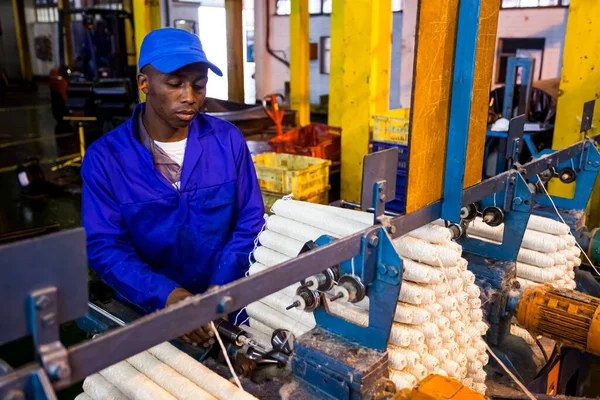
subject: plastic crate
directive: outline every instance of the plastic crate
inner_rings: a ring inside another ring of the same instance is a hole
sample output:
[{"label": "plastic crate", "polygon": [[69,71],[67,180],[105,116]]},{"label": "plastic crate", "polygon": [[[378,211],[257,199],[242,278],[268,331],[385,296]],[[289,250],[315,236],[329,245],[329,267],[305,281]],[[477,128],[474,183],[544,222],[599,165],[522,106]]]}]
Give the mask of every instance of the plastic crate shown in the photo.
[{"label": "plastic crate", "polygon": [[[330,185],[323,190],[306,197],[298,197],[294,196],[295,200],[305,201],[307,202],[319,204],[328,204],[329,191]],[[265,191],[262,191],[262,197],[266,212],[269,213],[271,208],[276,201],[287,194],[281,193],[277,193]]]},{"label": "plastic crate", "polygon": [[254,164],[261,189],[266,191],[278,193],[292,194],[297,198],[306,198],[316,193],[321,192],[327,188],[329,184],[329,167],[332,161],[316,158],[290,154],[271,153],[259,154],[253,158]]},{"label": "plastic crate", "polygon": [[328,126],[324,124],[314,123],[301,128],[293,129],[280,136],[273,138],[269,142],[272,151],[278,153],[285,153],[302,155],[336,161],[340,159],[341,153],[341,129]]},{"label": "plastic crate", "polygon": [[408,156],[409,151],[408,146],[404,145],[371,141],[372,147],[372,152],[375,152],[391,148],[398,148],[398,172],[406,174],[407,170],[408,162],[409,157]]},{"label": "plastic crate", "polygon": [[397,118],[382,116],[374,116],[373,141],[392,143],[406,146],[408,143],[409,119],[403,118]]}]

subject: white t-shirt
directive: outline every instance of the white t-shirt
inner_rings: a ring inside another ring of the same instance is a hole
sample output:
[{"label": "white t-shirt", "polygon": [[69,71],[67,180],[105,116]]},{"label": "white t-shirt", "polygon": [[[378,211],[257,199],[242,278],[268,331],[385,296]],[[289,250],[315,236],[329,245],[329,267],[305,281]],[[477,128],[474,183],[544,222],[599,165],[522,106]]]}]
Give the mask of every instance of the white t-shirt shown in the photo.
[{"label": "white t-shirt", "polygon": [[[187,142],[187,138],[180,141],[174,142],[165,142],[153,141],[158,146],[175,162],[181,167],[183,163]],[[180,182],[176,182],[174,185],[179,190]]]}]

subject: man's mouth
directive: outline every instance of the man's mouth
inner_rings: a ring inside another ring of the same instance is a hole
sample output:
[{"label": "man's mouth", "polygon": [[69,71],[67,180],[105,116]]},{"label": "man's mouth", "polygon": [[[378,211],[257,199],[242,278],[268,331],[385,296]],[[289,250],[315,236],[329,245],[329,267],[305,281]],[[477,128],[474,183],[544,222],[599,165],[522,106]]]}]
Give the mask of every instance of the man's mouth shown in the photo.
[{"label": "man's mouth", "polygon": [[174,114],[178,117],[177,118],[183,121],[190,121],[195,117],[196,113],[195,111],[179,111]]}]

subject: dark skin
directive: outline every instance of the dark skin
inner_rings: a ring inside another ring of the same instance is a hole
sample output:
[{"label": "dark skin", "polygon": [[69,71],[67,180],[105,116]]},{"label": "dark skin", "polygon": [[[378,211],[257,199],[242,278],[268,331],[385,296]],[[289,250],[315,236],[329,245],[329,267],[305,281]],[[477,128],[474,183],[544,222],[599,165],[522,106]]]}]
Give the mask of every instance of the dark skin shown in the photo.
[{"label": "dark skin", "polygon": [[[161,142],[174,142],[183,140],[187,138],[191,122],[199,110],[206,96],[206,90],[208,65],[203,63],[194,63],[168,74],[162,73],[150,65],[144,67],[137,77],[138,87],[143,87],[142,91],[146,96],[146,109],[143,116],[143,123],[152,139]],[[186,334],[182,338],[188,343],[207,347],[214,344],[214,334],[209,324]],[[165,308],[194,295],[183,288],[176,288],[168,295]],[[207,290],[211,290],[213,286]]]}]

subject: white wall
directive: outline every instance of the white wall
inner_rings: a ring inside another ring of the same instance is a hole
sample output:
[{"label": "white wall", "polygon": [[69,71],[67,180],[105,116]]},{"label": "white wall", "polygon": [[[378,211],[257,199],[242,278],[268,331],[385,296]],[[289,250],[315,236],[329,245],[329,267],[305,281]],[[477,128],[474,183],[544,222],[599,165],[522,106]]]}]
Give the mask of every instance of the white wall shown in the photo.
[{"label": "white wall", "polygon": [[[255,33],[256,75],[257,95],[258,99],[271,92],[283,93],[285,82],[289,80],[289,68],[266,52],[266,1],[270,1],[270,9],[271,37],[270,44],[272,49],[277,51],[277,54],[288,60],[290,52],[290,37],[289,16],[275,16],[275,0],[255,0],[255,18],[256,24]],[[393,20],[392,68],[391,75],[390,104],[395,107],[399,106],[400,90],[400,81],[398,77],[400,64],[400,56],[403,46],[398,42],[401,38],[402,26],[402,13],[394,13]],[[321,95],[329,94],[329,75],[320,73],[320,60],[312,60],[310,64],[310,102],[318,105]],[[324,15],[316,15],[310,17],[309,39],[311,43],[316,43],[320,46],[320,38],[331,34],[330,27],[330,16]]]},{"label": "white wall", "polygon": [[[568,8],[540,8],[536,9],[509,10],[507,9],[500,11],[497,35],[497,39],[506,38],[545,38],[545,43],[541,79],[547,79],[559,77],[562,63],[562,58],[568,13]],[[497,69],[494,64],[494,71]]]}]

